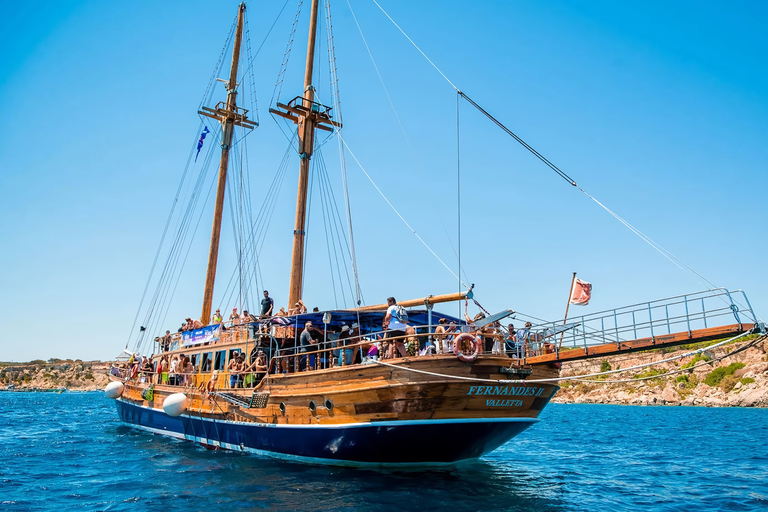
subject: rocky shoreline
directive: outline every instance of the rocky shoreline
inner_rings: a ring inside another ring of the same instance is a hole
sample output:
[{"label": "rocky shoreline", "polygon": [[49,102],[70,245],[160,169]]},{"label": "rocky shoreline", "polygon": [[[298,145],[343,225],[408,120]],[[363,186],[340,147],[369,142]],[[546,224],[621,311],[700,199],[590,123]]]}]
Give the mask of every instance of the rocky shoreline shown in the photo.
[{"label": "rocky shoreline", "polygon": [[[745,350],[738,350],[755,341],[756,335],[740,341],[709,350],[698,356],[692,356],[634,371],[606,375],[601,383],[586,383],[571,381],[561,382],[561,389],[552,401],[556,403],[581,403],[635,405],[673,405],[719,407],[768,407],[768,340],[764,340]],[[590,374],[613,369],[627,368],[658,361],[686,353],[704,346],[700,344],[669,349],[660,349],[599,359],[581,361],[563,364],[561,376],[566,377]],[[667,377],[660,374],[684,369],[686,370]],[[626,382],[610,383],[619,379]]]},{"label": "rocky shoreline", "polygon": [[12,364],[4,363],[0,368],[0,388],[5,389],[12,384],[16,391],[49,391],[65,389],[69,391],[89,391],[102,390],[109,381],[108,373],[113,364],[110,362],[73,360],[51,360],[47,362],[42,360],[19,364]]},{"label": "rocky shoreline", "polygon": [[[745,350],[738,350],[755,341],[754,337],[706,351],[702,355],[684,358],[635,371],[607,375],[598,383],[587,383],[572,381],[561,381],[561,389],[552,401],[556,403],[581,403],[635,405],[675,405],[721,407],[727,406],[746,407],[768,407],[768,340],[764,340]],[[90,391],[101,390],[108,384],[111,362],[71,360],[39,361],[20,364],[0,364],[0,389],[5,389],[12,384],[16,391],[51,391],[65,388],[69,391]],[[569,377],[625,368],[658,361],[689,352],[703,346],[699,344],[671,349],[659,349],[598,359],[564,363],[560,376]],[[660,376],[666,372],[686,370],[670,376]],[[730,355],[724,359],[719,360],[723,355]],[[624,382],[608,382],[619,379]]]}]

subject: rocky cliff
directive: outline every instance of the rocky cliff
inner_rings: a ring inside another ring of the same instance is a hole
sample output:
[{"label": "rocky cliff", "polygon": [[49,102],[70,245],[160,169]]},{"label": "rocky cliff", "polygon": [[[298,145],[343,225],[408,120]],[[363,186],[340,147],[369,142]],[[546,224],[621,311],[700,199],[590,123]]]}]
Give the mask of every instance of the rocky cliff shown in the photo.
[{"label": "rocky cliff", "polygon": [[19,390],[46,389],[66,388],[70,390],[90,391],[104,388],[109,381],[108,374],[112,363],[96,361],[85,362],[80,360],[67,360],[48,363],[42,361],[34,361],[30,363],[18,364],[12,364],[4,363],[0,368],[0,385],[3,389],[12,384]]},{"label": "rocky cliff", "polygon": [[[611,374],[600,378],[601,383],[561,382],[561,389],[552,401],[558,403],[585,403],[651,405],[691,405],[716,406],[768,407],[768,341],[764,340],[755,343],[757,336],[752,337],[707,351],[702,354],[623,373]],[[606,358],[564,363],[561,376],[576,376],[629,367],[658,361],[689,352],[703,345],[694,345],[673,349],[660,349]],[[674,370],[686,370],[669,376],[660,376]],[[755,345],[744,349],[749,344]]]}]

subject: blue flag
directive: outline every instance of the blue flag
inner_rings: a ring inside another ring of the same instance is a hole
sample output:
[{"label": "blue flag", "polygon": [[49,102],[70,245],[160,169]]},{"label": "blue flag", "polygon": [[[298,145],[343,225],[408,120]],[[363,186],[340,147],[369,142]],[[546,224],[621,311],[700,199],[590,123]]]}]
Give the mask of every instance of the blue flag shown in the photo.
[{"label": "blue flag", "polygon": [[203,146],[205,137],[209,132],[209,130],[206,126],[201,134],[201,135],[197,145],[197,153],[195,159],[195,163],[196,161],[200,151]]}]

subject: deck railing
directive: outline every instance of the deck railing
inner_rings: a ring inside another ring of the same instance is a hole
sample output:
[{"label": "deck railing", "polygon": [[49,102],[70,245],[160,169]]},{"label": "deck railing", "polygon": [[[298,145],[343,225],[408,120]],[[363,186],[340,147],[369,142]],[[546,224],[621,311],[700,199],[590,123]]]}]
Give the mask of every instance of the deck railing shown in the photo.
[{"label": "deck railing", "polygon": [[[731,291],[721,288],[702,292],[678,296],[570,318],[564,325],[562,321],[540,323],[532,326],[529,337],[521,341],[500,326],[490,326],[476,332],[482,339],[482,353],[494,353],[518,359],[546,354],[563,349],[582,348],[610,343],[620,344],[624,342],[646,338],[663,339],[665,335],[688,332],[690,337],[695,330],[734,324],[741,326],[759,322],[743,290]],[[453,337],[472,328],[461,324],[454,333],[443,334],[441,343],[437,334],[428,332],[427,326],[417,326],[417,333],[391,338],[386,337],[387,331],[367,333],[345,339],[337,339],[338,334],[325,333],[317,343],[308,347],[301,347],[299,337],[300,330],[296,329],[291,338],[283,338],[279,343],[273,331],[258,331],[258,324],[234,325],[226,330],[226,341],[269,340],[265,343],[254,343],[254,350],[265,350],[269,366],[267,372],[251,372],[259,375],[298,372],[332,368],[354,364],[369,364],[385,356],[386,346],[391,343],[395,358],[401,357],[401,351],[410,344],[412,348],[406,357],[453,352]],[[208,380],[211,374],[210,369],[201,373],[198,362],[196,372],[190,375],[179,374],[183,385],[199,386]],[[231,372],[220,369],[216,389],[229,389]],[[367,351],[376,342],[380,347],[378,357],[368,357]],[[158,382],[156,374],[142,372],[146,379]],[[118,373],[121,378],[129,378],[129,371],[121,368]],[[241,372],[244,380],[254,384],[254,379]],[[430,351],[424,351],[430,345],[436,348]],[[161,376],[159,382],[169,382]]]},{"label": "deck railing", "polygon": [[567,348],[580,348],[609,343],[619,344],[631,340],[662,337],[673,333],[688,332],[731,324],[757,324],[757,319],[745,294],[741,289],[734,292],[721,288],[712,290],[668,298],[580,316],[571,316],[564,325],[570,329],[557,334],[551,334],[564,327],[562,321],[539,324],[534,327],[535,331],[541,334],[541,338],[548,339],[560,346]]}]

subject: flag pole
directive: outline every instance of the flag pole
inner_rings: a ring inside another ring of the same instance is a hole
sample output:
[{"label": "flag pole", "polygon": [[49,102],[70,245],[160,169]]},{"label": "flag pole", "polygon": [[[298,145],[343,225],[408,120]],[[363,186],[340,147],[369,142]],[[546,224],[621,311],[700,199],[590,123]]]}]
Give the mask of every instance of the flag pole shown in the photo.
[{"label": "flag pole", "polygon": [[[567,318],[573,292],[576,276],[577,272],[573,272],[573,276],[568,298],[565,314],[563,325],[565,325],[567,321]],[[564,334],[564,330],[561,334],[560,341],[558,347],[558,353],[562,345]]]}]

